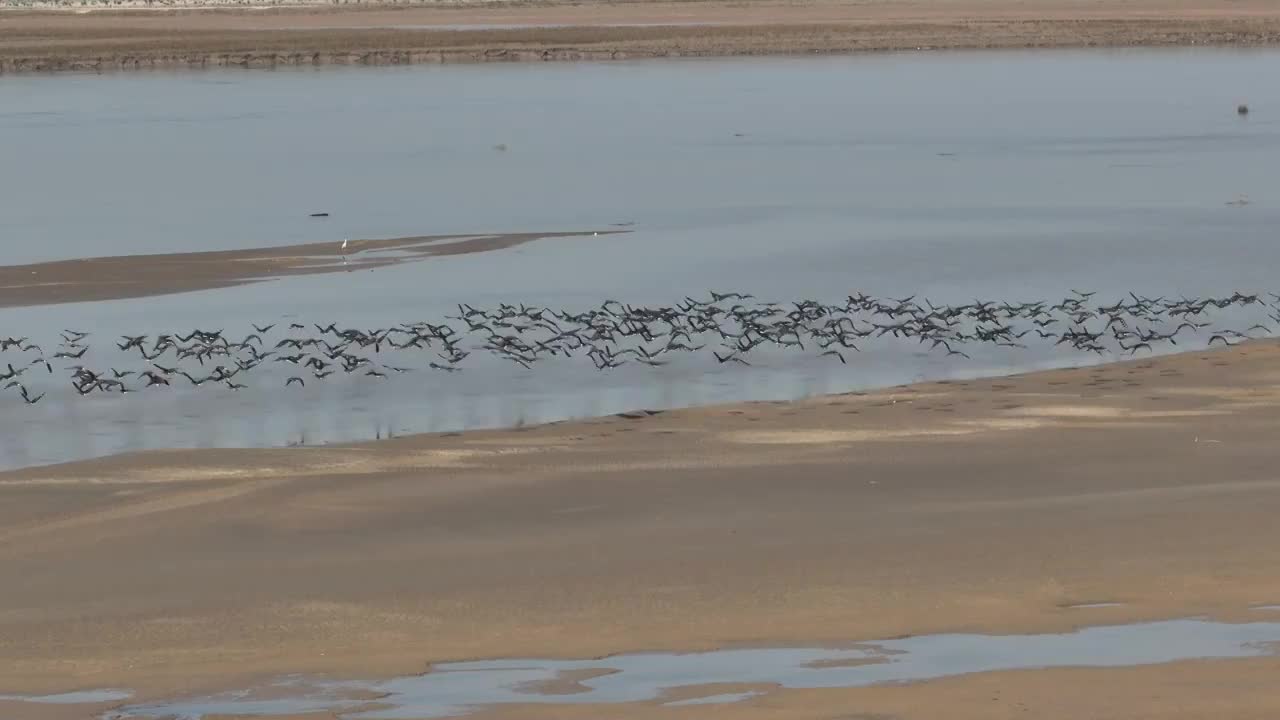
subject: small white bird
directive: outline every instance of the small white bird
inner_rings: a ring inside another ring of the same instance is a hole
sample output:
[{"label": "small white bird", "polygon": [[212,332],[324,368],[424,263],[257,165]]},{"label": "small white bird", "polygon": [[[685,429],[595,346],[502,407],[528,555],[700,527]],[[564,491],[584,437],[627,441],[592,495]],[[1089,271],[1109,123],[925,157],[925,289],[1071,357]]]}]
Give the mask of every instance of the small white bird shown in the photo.
[{"label": "small white bird", "polygon": [[347,248],[349,240],[345,238],[341,246],[341,249],[344,250]]}]

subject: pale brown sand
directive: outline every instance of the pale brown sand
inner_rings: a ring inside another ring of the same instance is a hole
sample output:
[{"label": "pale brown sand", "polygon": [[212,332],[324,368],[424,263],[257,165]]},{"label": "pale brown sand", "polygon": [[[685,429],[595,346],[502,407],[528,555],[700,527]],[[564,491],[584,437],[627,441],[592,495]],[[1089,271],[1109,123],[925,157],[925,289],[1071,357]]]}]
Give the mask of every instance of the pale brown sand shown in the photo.
[{"label": "pale brown sand", "polygon": [[[91,687],[130,687],[147,697],[234,687],[251,678],[297,672],[367,677],[422,671],[433,660],[505,656],[589,656],[648,649],[681,650],[743,644],[819,644],[942,631],[1024,632],[1201,614],[1228,620],[1260,619],[1250,605],[1280,602],[1280,478],[1276,473],[1275,426],[1280,413],[1280,344],[1265,342],[1211,352],[990,380],[929,384],[791,403],[759,403],[668,412],[644,419],[609,418],[526,429],[429,436],[330,448],[159,452],[0,474],[0,612],[0,660],[6,692],[49,692]],[[1274,658],[1114,670],[1025,671],[866,690],[770,692],[739,707],[610,708],[608,717],[1101,718],[1265,718],[1280,710]],[[600,718],[600,708],[512,708],[491,715],[506,718]],[[1069,610],[1069,604],[1120,601],[1120,607]],[[49,717],[84,717],[81,709],[41,709]]]},{"label": "pale brown sand", "polygon": [[144,297],[234,286],[292,275],[309,275],[371,270],[441,256],[497,251],[548,238],[578,238],[610,235],[625,231],[598,232],[510,233],[495,235],[439,236],[350,240],[344,251],[340,241],[236,250],[96,257],[18,265],[0,266],[0,308],[8,307]]},{"label": "pale brown sand", "polygon": [[[255,66],[542,60],[855,52],[904,49],[1130,46],[1139,45],[1262,45],[1280,42],[1280,4],[1269,0],[1120,0],[1105,3],[1087,0],[753,0],[745,3],[699,0],[690,2],[564,2],[393,8],[385,5],[352,9],[298,8],[252,12],[230,10],[93,12],[85,14],[65,12],[0,11],[0,72],[40,70],[97,70],[163,67]],[[448,30],[455,25],[515,25],[508,29]]]}]

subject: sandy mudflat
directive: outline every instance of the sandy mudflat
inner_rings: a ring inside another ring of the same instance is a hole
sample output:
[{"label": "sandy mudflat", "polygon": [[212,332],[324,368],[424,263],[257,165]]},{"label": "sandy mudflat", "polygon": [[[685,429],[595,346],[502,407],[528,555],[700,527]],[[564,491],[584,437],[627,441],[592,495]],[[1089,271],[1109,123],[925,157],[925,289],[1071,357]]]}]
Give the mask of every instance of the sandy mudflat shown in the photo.
[{"label": "sandy mudflat", "polygon": [[47,70],[98,70],[153,67],[280,66],[287,65],[599,59],[780,54],[840,53],[902,49],[1207,45],[1265,45],[1280,42],[1280,4],[1267,0],[1126,0],[1104,3],[1081,0],[943,0],[815,0],[811,2],[756,0],[746,3],[700,0],[689,2],[612,2],[469,5],[434,7],[285,8],[262,10],[47,12],[16,10],[0,11],[0,72]]},{"label": "sandy mudflat", "polygon": [[500,250],[543,239],[608,235],[623,231],[536,233],[512,233],[496,235],[428,236],[399,238],[350,240],[345,251],[339,241],[236,250],[96,257],[0,267],[0,308],[143,297],[228,287],[287,276],[370,270],[433,257]]},{"label": "sandy mudflat", "polygon": [[[1203,614],[1225,620],[1263,619],[1250,606],[1280,602],[1280,491],[1274,430],[1280,415],[1280,343],[1263,342],[1209,352],[997,379],[928,384],[790,403],[759,403],[674,411],[637,419],[617,417],[516,430],[428,436],[326,448],[158,452],[0,474],[0,576],[12,579],[0,595],[0,693],[125,686],[149,697],[238,686],[246,679],[297,672],[367,677],[412,673],[445,659],[526,656],[582,657],[647,649],[680,650],[746,644],[820,644],[944,631],[1024,632]],[[975,718],[1265,718],[1280,712],[1275,658],[1114,670],[1062,670],[988,674],[908,686],[835,691],[771,691],[740,706],[682,706],[679,717]],[[495,710],[501,718],[599,718],[601,708]],[[646,704],[608,710],[609,717],[672,717],[673,709]],[[90,709],[45,707],[23,717],[88,717]],[[1070,605],[1105,602],[1120,606],[1073,610]]]}]

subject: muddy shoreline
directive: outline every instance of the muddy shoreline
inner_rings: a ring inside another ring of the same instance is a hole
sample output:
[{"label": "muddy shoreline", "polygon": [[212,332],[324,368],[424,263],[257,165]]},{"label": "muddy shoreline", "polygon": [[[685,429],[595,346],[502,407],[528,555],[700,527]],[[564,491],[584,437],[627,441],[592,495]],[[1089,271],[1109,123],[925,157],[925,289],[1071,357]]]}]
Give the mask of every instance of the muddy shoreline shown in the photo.
[{"label": "muddy shoreline", "polygon": [[[409,437],[388,441],[302,449],[161,451],[0,473],[0,572],[23,579],[0,598],[0,665],[7,667],[5,693],[45,693],[97,687],[129,687],[142,699],[239,688],[252,679],[291,673],[357,678],[412,674],[434,661],[491,657],[585,657],[639,650],[814,644],[844,639],[960,631],[1016,633],[1201,615],[1234,622],[1259,619],[1248,608],[1280,600],[1274,568],[1280,487],[1272,472],[1280,388],[1274,370],[1280,344],[1264,341],[1213,351],[982,380],[929,383],[787,403],[749,403],[504,430]],[[1136,709],[1174,673],[1198,685],[1196,698],[1223,698],[1209,689],[1242,678],[1270,678],[1277,661],[1262,659],[1147,669],[1030,671],[998,682],[1047,717],[1079,717],[1082,707],[1054,703],[1063,684],[1100,676],[1118,708]],[[991,705],[963,699],[996,680],[980,675],[899,689],[771,692],[762,708],[858,701],[907,719],[958,703],[954,717],[987,717]],[[494,710],[491,717],[574,717],[550,705],[538,711]],[[1260,690],[1232,695],[1245,711],[1272,707]],[[618,709],[619,718],[668,712],[652,704]],[[696,711],[752,718],[750,700],[744,706]],[[83,709],[43,709],[41,718],[84,717]]]},{"label": "muddy shoreline", "polygon": [[436,63],[511,62],[834,54],[911,50],[1206,46],[1255,47],[1280,45],[1280,8],[1251,0],[1226,8],[1195,0],[1151,0],[1102,9],[1066,0],[1046,3],[1033,9],[996,0],[969,0],[932,7],[888,0],[864,4],[764,2],[747,7],[710,2],[640,4],[632,3],[508,8],[370,9],[334,12],[312,9],[275,10],[258,14],[233,11],[30,12],[0,12],[0,72],[104,71],[138,69],[242,67],[249,68]]}]

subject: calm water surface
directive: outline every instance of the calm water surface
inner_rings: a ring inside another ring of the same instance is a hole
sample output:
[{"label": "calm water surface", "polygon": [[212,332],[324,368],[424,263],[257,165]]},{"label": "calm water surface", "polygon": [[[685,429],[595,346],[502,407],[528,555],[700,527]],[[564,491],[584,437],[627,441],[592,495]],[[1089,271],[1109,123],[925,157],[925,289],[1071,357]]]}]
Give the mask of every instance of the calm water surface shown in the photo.
[{"label": "calm water surface", "polygon": [[[434,666],[430,673],[376,682],[326,682],[291,676],[272,684],[211,697],[129,706],[106,714],[105,720],[180,719],[330,713],[345,719],[417,720],[459,716],[497,705],[661,702],[668,706],[741,702],[776,688],[837,688],[920,681],[972,673],[1060,667],[1120,667],[1158,664],[1202,658],[1244,658],[1271,655],[1280,636],[1280,623],[1225,624],[1197,618],[1126,625],[1089,627],[1063,634],[1015,635],[945,634],[858,643],[842,648],[745,648],[693,653],[641,653],[586,660],[513,659],[445,663]],[[762,690],[730,694],[705,693],[687,700],[662,701],[675,688],[696,693],[699,686],[725,683],[759,685]],[[548,684],[585,671],[594,675],[571,690],[547,691]],[[372,693],[378,700],[355,699],[357,692]]]},{"label": "calm water surface", "polygon": [[[282,280],[248,287],[142,300],[0,310],[0,335],[29,335],[53,345],[62,326],[93,330],[103,347],[109,336],[215,326],[243,335],[249,324],[286,318],[372,327],[443,316],[460,303],[525,302],[584,309],[610,296],[625,302],[672,303],[708,288],[745,290],[766,298],[838,300],[850,292],[928,296],[935,301],[1059,298],[1071,288],[1164,295],[1279,289],[1280,84],[1280,52],[1178,51],[888,54],[864,57],[588,64],[538,64],[6,77],[0,85],[0,160],[21,172],[0,173],[0,264],[90,256],[239,248],[364,237],[539,230],[587,230],[634,222],[631,234],[541,241],[507,251],[443,258],[379,271]],[[306,444],[421,431],[515,424],[649,407],[792,397],[929,378],[1013,371],[1082,361],[1047,349],[974,353],[973,361],[951,362],[909,343],[872,348],[845,367],[795,353],[762,357],[755,367],[726,369],[707,357],[601,374],[582,362],[512,370],[510,363],[478,363],[465,374],[416,374],[387,383],[337,382],[286,394],[274,381],[245,392],[191,390],[81,399],[61,382],[40,405],[27,408],[13,392],[0,393],[0,467],[14,467],[153,447]],[[1240,101],[1254,108],[1246,119],[1234,113]]]}]

